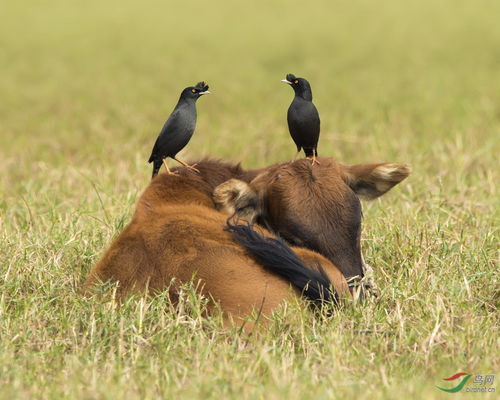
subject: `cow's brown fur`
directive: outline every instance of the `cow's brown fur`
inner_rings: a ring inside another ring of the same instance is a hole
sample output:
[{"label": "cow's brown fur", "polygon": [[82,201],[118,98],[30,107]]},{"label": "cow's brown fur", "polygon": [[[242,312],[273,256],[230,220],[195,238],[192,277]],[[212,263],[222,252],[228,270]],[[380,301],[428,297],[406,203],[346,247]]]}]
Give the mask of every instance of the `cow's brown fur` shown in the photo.
[{"label": "cow's brown fur", "polygon": [[[320,158],[320,165],[312,165],[310,161],[305,159],[274,165],[260,171],[250,185],[234,180],[223,183],[214,191],[214,200],[220,210],[244,215],[248,218],[253,217],[276,232],[290,243],[317,251],[329,259],[340,268],[346,278],[360,277],[364,275],[364,266],[360,246],[361,220],[362,216],[359,198],[372,199],[385,193],[409,175],[410,169],[406,165],[381,163],[377,164],[362,164],[351,166],[342,165],[329,158]],[[249,207],[256,195],[259,199],[257,207]]]},{"label": "cow's brown fur", "polygon": [[[173,278],[179,284],[194,279],[200,283],[199,287],[201,292],[220,303],[222,310],[234,316],[245,316],[258,309],[265,313],[269,313],[285,300],[299,294],[292,290],[287,281],[267,271],[233,240],[232,236],[223,230],[227,216],[215,209],[212,197],[213,188],[230,178],[251,179],[239,166],[206,161],[197,164],[200,175],[181,167],[177,169],[177,175],[160,174],[152,181],[139,200],[133,219],[123,232],[117,237],[108,250],[92,270],[85,284],[87,291],[100,281],[113,281],[119,283],[118,292],[120,296],[133,292],[169,290],[171,300],[176,301],[176,284],[170,285]],[[314,270],[322,267],[330,279],[337,293],[347,294],[347,283],[339,270],[326,258],[310,250],[299,248],[293,248],[297,255]],[[269,232],[261,230],[262,235],[271,236]]]}]

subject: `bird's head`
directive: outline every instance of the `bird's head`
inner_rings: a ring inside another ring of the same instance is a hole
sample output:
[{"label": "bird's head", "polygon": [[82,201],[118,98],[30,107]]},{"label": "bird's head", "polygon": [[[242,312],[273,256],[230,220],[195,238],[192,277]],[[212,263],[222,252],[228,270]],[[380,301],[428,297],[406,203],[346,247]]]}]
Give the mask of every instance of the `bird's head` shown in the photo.
[{"label": "bird's head", "polygon": [[196,100],[203,95],[210,94],[209,90],[208,92],[209,87],[206,83],[202,81],[203,82],[198,82],[195,86],[191,86],[184,89],[181,95],[182,98]]},{"label": "bird's head", "polygon": [[285,79],[281,80],[281,82],[288,84],[292,87],[296,95],[301,97],[307,100],[312,100],[312,92],[311,87],[308,81],[303,78],[297,77],[293,74],[287,74]]}]

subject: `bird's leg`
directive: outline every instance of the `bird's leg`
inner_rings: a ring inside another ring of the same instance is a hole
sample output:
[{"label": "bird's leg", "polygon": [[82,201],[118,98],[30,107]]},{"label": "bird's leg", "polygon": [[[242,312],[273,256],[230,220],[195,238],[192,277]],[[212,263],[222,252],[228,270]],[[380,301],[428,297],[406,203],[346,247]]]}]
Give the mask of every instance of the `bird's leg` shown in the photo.
[{"label": "bird's leg", "polygon": [[199,173],[199,170],[195,168],[196,167],[194,166],[198,164],[194,164],[193,166],[191,166],[184,162],[174,157],[173,158],[174,160],[178,162],[185,167],[195,172]]},{"label": "bird's leg", "polygon": [[168,174],[175,175],[176,173],[177,172],[173,172],[170,170],[166,161],[166,158],[165,158],[161,161],[163,161],[163,163],[165,166]]},{"label": "bird's leg", "polygon": [[320,165],[320,162],[317,160],[316,155],[311,156],[313,157],[307,157],[307,159],[311,160],[312,164],[312,165],[316,164]]}]

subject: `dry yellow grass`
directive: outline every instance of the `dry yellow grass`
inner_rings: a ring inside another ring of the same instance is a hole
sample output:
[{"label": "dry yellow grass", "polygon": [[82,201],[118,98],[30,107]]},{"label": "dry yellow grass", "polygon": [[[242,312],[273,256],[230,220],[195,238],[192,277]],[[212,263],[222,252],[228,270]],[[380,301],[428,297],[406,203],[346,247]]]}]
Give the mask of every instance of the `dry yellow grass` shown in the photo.
[{"label": "dry yellow grass", "polygon": [[[498,163],[500,128],[500,37],[498,1],[321,1],[311,4],[296,1],[252,2],[223,1],[171,3],[147,1],[95,2],[5,2],[1,5],[0,46],[0,167],[0,398],[264,398],[268,399],[369,398],[443,398],[450,395],[436,389],[444,377],[459,371],[485,375],[498,373]],[[330,317],[315,317],[296,304],[274,316],[267,333],[248,338],[222,330],[218,316],[206,321],[199,317],[203,305],[187,287],[184,312],[172,313],[164,298],[132,299],[119,310],[115,303],[83,300],[78,288],[101,252],[128,221],[138,196],[150,179],[150,167],[145,161],[158,132],[183,87],[203,79],[209,82],[214,95],[199,102],[198,128],[183,158],[210,156],[239,161],[252,168],[292,158],[295,150],[287,132],[285,115],[292,93],[278,81],[289,71],[309,78],[323,123],[319,152],[347,163],[370,161],[404,162],[412,165],[414,174],[382,199],[364,206],[364,250],[367,261],[374,266],[382,297],[363,305],[343,308]]]}]

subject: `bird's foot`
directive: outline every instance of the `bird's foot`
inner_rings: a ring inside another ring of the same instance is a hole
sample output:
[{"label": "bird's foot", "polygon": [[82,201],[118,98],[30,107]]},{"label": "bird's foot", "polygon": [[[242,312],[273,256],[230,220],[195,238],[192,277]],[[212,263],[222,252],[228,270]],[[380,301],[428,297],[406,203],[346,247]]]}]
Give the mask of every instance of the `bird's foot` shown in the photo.
[{"label": "bird's foot", "polygon": [[321,163],[317,160],[316,156],[312,156],[314,157],[305,157],[311,161],[312,165],[316,164],[321,165]]},{"label": "bird's foot", "polygon": [[200,171],[196,168],[195,167],[197,164],[190,165],[186,164],[185,167],[197,173],[200,173]]},{"label": "bird's foot", "polygon": [[178,172],[174,171],[171,171],[167,164],[166,159],[162,159],[164,160],[162,161],[166,169],[167,174],[172,175],[178,175]]},{"label": "bird's foot", "polygon": [[173,157],[174,160],[178,162],[185,167],[197,173],[201,172],[197,169],[195,167],[197,164],[190,165],[181,160],[177,159],[178,158]]}]

